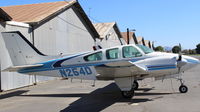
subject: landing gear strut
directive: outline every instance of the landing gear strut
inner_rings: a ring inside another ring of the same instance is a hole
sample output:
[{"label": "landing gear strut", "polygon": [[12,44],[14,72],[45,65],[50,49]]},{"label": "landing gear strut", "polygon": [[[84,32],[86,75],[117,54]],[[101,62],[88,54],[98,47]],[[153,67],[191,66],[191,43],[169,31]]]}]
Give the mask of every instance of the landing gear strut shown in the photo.
[{"label": "landing gear strut", "polygon": [[132,89],[137,90],[139,86],[138,82],[135,80],[134,81],[132,87]]},{"label": "landing gear strut", "polygon": [[135,93],[134,94],[134,90],[137,90],[139,86],[138,82],[135,80],[134,81],[132,87],[133,88],[129,91],[121,91],[122,96],[125,98],[132,98],[133,97]]},{"label": "landing gear strut", "polygon": [[188,89],[188,87],[184,85],[184,81],[181,79],[179,79],[181,84],[181,86],[179,88],[180,93],[187,93]]}]

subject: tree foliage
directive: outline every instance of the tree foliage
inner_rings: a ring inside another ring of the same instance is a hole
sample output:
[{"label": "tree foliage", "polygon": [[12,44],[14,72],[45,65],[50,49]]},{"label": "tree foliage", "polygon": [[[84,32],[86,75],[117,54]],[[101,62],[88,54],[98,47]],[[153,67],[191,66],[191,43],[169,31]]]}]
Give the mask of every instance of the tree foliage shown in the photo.
[{"label": "tree foliage", "polygon": [[163,52],[164,50],[165,49],[161,46],[158,46],[153,50]]},{"label": "tree foliage", "polygon": [[194,49],[186,49],[182,51],[182,53],[187,54],[196,54],[196,50]]},{"label": "tree foliage", "polygon": [[200,54],[200,42],[197,46],[196,44],[196,50],[195,48],[196,52],[196,53]]},{"label": "tree foliage", "polygon": [[189,54],[196,54],[196,50],[194,49],[189,49]]},{"label": "tree foliage", "polygon": [[179,53],[181,50],[182,49],[178,46],[174,46],[172,49],[172,52],[175,53]]}]

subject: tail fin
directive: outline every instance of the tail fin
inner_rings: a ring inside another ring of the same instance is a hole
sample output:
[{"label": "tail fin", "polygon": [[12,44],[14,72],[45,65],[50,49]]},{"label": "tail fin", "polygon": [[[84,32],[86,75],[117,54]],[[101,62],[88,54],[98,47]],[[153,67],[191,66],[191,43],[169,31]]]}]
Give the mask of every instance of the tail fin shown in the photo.
[{"label": "tail fin", "polygon": [[36,48],[18,31],[14,32],[2,32],[2,34],[5,44],[10,56],[14,66],[25,65],[37,63],[43,61],[44,61],[44,57],[45,55],[43,54]]}]

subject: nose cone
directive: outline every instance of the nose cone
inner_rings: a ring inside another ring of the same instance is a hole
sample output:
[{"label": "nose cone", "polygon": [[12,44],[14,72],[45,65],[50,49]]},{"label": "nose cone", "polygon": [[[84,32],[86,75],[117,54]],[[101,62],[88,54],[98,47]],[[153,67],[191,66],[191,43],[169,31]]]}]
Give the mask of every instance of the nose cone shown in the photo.
[{"label": "nose cone", "polygon": [[182,57],[188,62],[186,63],[195,64],[200,64],[200,60],[193,57],[185,56]]},{"label": "nose cone", "polygon": [[183,56],[183,59],[186,63],[184,67],[183,65],[183,69],[186,70],[190,69],[198,65],[199,63],[200,65],[200,60],[197,59],[193,57],[187,56]]}]

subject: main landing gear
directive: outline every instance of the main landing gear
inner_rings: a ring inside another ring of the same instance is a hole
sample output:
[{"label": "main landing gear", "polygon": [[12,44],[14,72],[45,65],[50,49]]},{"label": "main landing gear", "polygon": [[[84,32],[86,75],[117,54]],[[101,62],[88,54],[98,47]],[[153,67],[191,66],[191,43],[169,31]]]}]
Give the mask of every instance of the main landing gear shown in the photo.
[{"label": "main landing gear", "polygon": [[135,94],[135,92],[134,91],[138,89],[139,85],[137,81],[136,80],[133,82],[132,89],[129,91],[121,91],[122,96],[125,98],[132,98]]},{"label": "main landing gear", "polygon": [[184,81],[181,79],[177,79],[180,80],[181,86],[179,88],[180,93],[187,93],[188,89],[188,87],[184,85]]},{"label": "main landing gear", "polygon": [[121,91],[122,96],[125,98],[132,98],[134,95],[134,89],[129,90],[131,91]]},{"label": "main landing gear", "polygon": [[135,80],[134,81],[132,87],[134,90],[137,90],[139,86],[138,82]]}]

